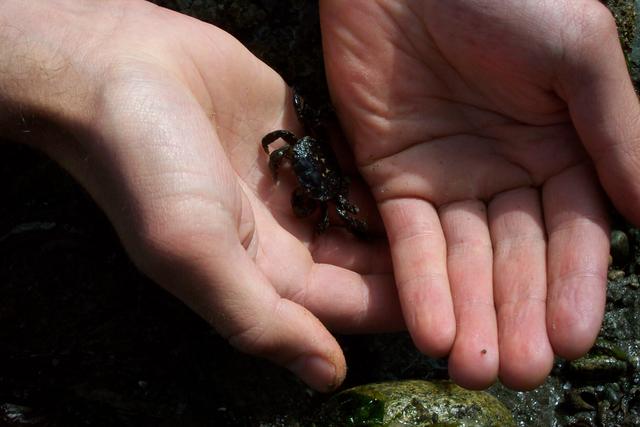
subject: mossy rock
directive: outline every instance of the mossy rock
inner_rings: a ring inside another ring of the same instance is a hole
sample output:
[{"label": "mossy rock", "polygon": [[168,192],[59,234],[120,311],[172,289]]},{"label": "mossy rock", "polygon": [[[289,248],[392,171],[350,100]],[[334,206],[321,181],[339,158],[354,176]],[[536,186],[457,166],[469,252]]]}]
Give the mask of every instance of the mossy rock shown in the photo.
[{"label": "mossy rock", "polygon": [[406,427],[457,427],[486,426],[506,427],[515,426],[511,413],[499,400],[486,392],[466,390],[448,381],[436,381],[408,380],[369,384],[352,388],[339,393],[330,399],[323,407],[318,417],[317,426],[358,426],[381,427],[401,426]]}]

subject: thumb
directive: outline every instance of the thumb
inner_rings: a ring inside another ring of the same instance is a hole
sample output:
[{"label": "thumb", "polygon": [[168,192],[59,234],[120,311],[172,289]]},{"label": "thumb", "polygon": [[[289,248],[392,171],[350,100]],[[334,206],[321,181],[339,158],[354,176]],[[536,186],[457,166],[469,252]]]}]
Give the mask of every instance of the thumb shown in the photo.
[{"label": "thumb", "polygon": [[[155,258],[154,266],[145,265],[144,269],[157,281],[182,300],[206,320],[235,347],[244,352],[266,358],[290,370],[311,387],[319,391],[331,391],[341,384],[346,374],[346,363],[339,344],[319,320],[304,307],[280,296],[258,267],[229,227],[223,235],[201,235],[197,238],[183,239],[180,244],[171,244],[166,246],[180,248],[180,253],[175,252],[163,260]],[[166,247],[152,252],[167,254]]]},{"label": "thumb", "polygon": [[[242,351],[266,358],[291,370],[314,389],[328,391],[340,385],[346,374],[346,364],[340,346],[319,320],[303,307],[279,296],[242,244],[239,231],[243,207],[249,212],[251,203],[245,199],[223,149],[206,116],[190,99],[179,105],[180,94],[165,96],[163,91],[155,91],[143,92],[142,110],[154,112],[151,116],[130,114],[127,118],[113,114],[113,122],[119,126],[105,126],[103,145],[92,141],[86,145],[89,155],[82,157],[67,145],[51,143],[45,148],[84,185],[110,218],[130,256],[139,268],[212,324],[217,331]],[[139,103],[140,97],[127,90],[129,101],[109,100],[117,111],[127,111],[126,102]],[[103,121],[112,117],[105,107]],[[93,160],[89,170],[86,158]],[[171,89],[170,83],[163,86],[163,90]]]},{"label": "thumb", "polygon": [[[218,330],[227,335],[230,343],[243,351],[266,358],[289,369],[314,389],[321,391],[331,391],[341,384],[346,374],[346,363],[340,347],[336,340],[315,316],[304,307],[290,300],[281,297],[269,283],[238,241],[228,253],[234,253],[232,265],[223,260],[217,267],[212,283],[223,284],[220,297],[227,312],[225,319],[216,326]],[[212,300],[211,307],[215,307]]]},{"label": "thumb", "polygon": [[595,7],[584,15],[583,31],[575,49],[567,50],[565,63],[560,75],[561,92],[566,96],[570,114],[579,135],[597,170],[600,182],[618,210],[636,225],[640,225],[640,182],[637,178],[640,171],[640,106],[626,67],[626,62],[619,43],[616,25],[609,11],[597,2],[593,2]]}]

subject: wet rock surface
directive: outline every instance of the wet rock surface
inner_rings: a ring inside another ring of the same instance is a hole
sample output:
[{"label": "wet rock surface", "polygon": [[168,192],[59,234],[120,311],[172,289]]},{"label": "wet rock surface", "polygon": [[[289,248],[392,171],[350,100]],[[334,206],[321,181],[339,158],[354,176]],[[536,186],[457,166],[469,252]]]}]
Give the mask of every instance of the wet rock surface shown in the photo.
[{"label": "wet rock surface", "polygon": [[462,427],[515,427],[515,423],[509,410],[497,399],[486,392],[466,390],[449,381],[433,381],[407,380],[368,384],[355,387],[339,393],[325,403],[316,421],[318,426],[372,426],[381,427],[404,426],[424,427],[439,426]]},{"label": "wet rock surface", "polygon": [[[24,147],[0,143],[0,236],[0,426],[189,426],[236,425],[286,426],[310,425],[328,397],[316,394],[287,372],[268,363],[236,352],[190,311],[137,272],[128,259],[107,220],[77,184],[48,159]],[[515,392],[495,384],[489,391],[510,409],[518,426],[640,426],[640,232],[616,217],[612,239],[612,264],[609,274],[606,315],[598,343],[586,357],[572,362],[558,360],[550,377],[540,388],[529,392]],[[156,0],[160,4],[220,25],[241,41],[317,104],[326,100],[316,2],[296,0],[213,1],[201,0]],[[340,337],[350,368],[346,387],[382,381],[409,379],[446,379],[446,361],[426,358],[417,352],[406,334]],[[621,37],[634,78],[639,53],[633,1],[609,1],[621,26]]]}]

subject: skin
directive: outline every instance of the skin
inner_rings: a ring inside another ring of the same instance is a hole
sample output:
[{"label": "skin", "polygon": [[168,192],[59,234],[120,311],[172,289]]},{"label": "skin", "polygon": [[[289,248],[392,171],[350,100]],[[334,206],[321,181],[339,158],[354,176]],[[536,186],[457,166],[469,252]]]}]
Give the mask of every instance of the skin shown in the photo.
[{"label": "skin", "polygon": [[398,291],[406,324],[418,348],[433,357],[449,354],[449,374],[459,385],[482,389],[498,378],[509,387],[528,390],[540,384],[552,368],[554,354],[571,359],[583,355],[595,340],[604,312],[609,230],[603,189],[621,213],[640,226],[640,144],[640,109],[628,75],[612,17],[605,7],[595,0],[505,2],[501,0],[394,1],[390,0],[322,0],[320,4],[326,67],[332,98],[352,147],[358,167],[371,188],[388,233]]},{"label": "skin", "polygon": [[[312,225],[294,218],[288,201],[296,180],[288,173],[274,186],[259,141],[269,131],[285,128],[301,135],[289,92],[281,78],[227,34],[211,26],[142,1],[4,0],[0,5],[0,125],[3,135],[43,150],[74,175],[107,213],[133,260],[147,274],[194,309],[235,346],[289,368],[317,390],[329,390],[343,382],[346,368],[342,351],[327,329],[344,333],[395,330],[407,326],[420,350],[433,355],[450,354],[451,375],[465,387],[483,387],[497,376],[514,388],[531,388],[546,376],[554,353],[572,358],[585,352],[594,339],[602,316],[608,235],[600,182],[621,212],[640,224],[637,173],[638,106],[628,78],[609,14],[595,1],[520,2],[516,14],[501,1],[426,1],[322,0],[321,7],[326,59],[332,92],[359,166],[376,198],[369,201],[364,183],[353,182],[353,198],[374,231],[382,225],[374,210],[376,201],[391,244],[359,241],[334,228],[317,238]],[[392,260],[399,294],[398,300],[391,273]]]},{"label": "skin", "polygon": [[[56,0],[38,1],[4,0],[0,7],[0,130],[11,139],[33,145],[49,154],[76,178],[106,212],[131,257],[141,270],[193,308],[235,347],[287,367],[314,388],[327,392],[340,384],[346,373],[344,355],[328,328],[346,333],[397,330],[404,327],[391,272],[391,263],[385,238],[363,242],[334,227],[321,236],[314,235],[314,219],[305,222],[294,217],[289,200],[296,178],[284,171],[277,186],[273,181],[259,140],[270,131],[285,128],[301,134],[292,104],[292,94],[280,77],[229,35],[212,26],[143,1],[104,0],[100,1]],[[353,183],[353,197],[374,225],[380,222],[362,184]]]}]

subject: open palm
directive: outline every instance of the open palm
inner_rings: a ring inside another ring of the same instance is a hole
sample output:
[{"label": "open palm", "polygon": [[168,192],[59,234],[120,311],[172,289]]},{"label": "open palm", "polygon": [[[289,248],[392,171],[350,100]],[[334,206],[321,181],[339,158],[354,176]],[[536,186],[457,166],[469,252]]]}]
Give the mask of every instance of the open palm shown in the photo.
[{"label": "open palm", "polygon": [[608,245],[607,215],[597,176],[622,211],[629,213],[638,208],[640,189],[628,179],[637,169],[637,156],[625,157],[638,135],[638,108],[610,14],[596,1],[529,1],[511,5],[503,1],[326,1],[320,3],[326,65],[332,96],[361,171],[373,192],[389,236],[396,280],[405,320],[417,347],[431,355],[449,354],[450,375],[459,383],[472,388],[485,387],[499,375],[503,382],[515,388],[530,388],[540,383],[551,369],[554,353],[572,359],[586,352],[597,336],[604,309]]},{"label": "open palm", "polygon": [[[33,104],[56,125],[28,141],[40,147],[67,168],[84,186],[108,214],[131,257],[142,270],[192,307],[238,348],[270,359],[289,368],[316,389],[327,390],[340,384],[347,368],[339,345],[326,328],[349,332],[396,329],[402,326],[386,243],[364,242],[334,227],[321,236],[314,234],[314,221],[295,219],[289,201],[295,183],[291,174],[281,173],[282,179],[277,185],[273,182],[260,141],[267,132],[282,128],[300,132],[289,89],[278,75],[227,34],[218,28],[139,0],[89,3],[83,7],[36,4],[27,11],[18,1],[5,4],[7,16],[14,16],[16,30],[29,36],[12,51],[17,56],[5,69],[33,75],[28,90],[4,93],[8,99],[19,99],[21,112]],[[41,26],[40,22],[55,18],[55,25]],[[366,208],[366,197],[354,194]],[[25,57],[35,58],[27,64],[19,61]],[[22,45],[31,50],[20,53]]]}]

